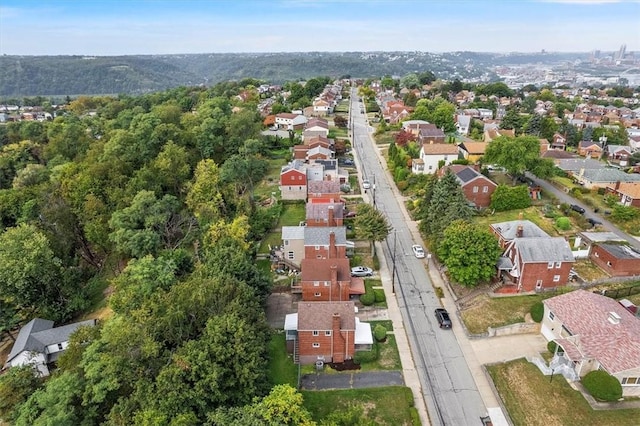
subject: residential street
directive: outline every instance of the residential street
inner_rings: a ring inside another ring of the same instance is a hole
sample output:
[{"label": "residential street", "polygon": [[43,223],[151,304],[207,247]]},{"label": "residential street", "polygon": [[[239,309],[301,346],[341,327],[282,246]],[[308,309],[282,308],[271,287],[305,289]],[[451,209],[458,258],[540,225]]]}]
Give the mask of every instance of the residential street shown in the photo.
[{"label": "residential street", "polygon": [[414,258],[410,245],[422,242],[414,240],[406,218],[392,187],[394,183],[389,179],[370,134],[370,128],[363,113],[358,115],[359,109],[357,94],[353,90],[351,98],[353,142],[362,179],[367,178],[373,183],[373,188],[368,191],[367,195],[375,207],[385,213],[394,230],[382,245],[386,262],[390,269],[395,269],[395,286],[396,296],[403,320],[431,423],[437,425],[469,425],[478,423],[480,417],[486,415],[486,409],[475,382],[454,333],[450,330],[441,330],[438,326],[434,313],[435,308],[441,307],[440,301],[434,293],[433,286],[425,268],[425,260]]},{"label": "residential street", "polygon": [[609,221],[607,220],[607,216],[600,212],[595,214],[592,208],[552,185],[548,182],[538,178],[534,175],[526,171],[526,177],[530,178],[537,185],[547,192],[552,194],[562,202],[569,204],[576,204],[586,209],[585,216],[589,217],[598,218],[602,223],[601,227],[603,231],[609,231],[628,241],[628,243],[640,251],[640,241],[636,238],[622,231]]}]

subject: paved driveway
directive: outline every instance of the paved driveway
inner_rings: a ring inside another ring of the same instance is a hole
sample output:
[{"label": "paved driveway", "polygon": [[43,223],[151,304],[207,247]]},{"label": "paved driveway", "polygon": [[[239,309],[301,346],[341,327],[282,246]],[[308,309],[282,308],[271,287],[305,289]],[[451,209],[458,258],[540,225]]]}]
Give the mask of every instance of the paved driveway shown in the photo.
[{"label": "paved driveway", "polygon": [[344,372],[336,374],[316,373],[303,375],[301,378],[300,389],[305,390],[349,389],[392,386],[404,386],[404,380],[401,371],[372,371],[370,372],[354,372],[352,373]]}]

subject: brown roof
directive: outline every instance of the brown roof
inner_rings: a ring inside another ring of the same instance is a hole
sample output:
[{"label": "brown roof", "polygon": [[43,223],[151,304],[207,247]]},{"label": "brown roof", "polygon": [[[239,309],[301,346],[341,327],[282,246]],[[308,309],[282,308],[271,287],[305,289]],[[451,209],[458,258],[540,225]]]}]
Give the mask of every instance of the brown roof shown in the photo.
[{"label": "brown roof", "polygon": [[332,330],[333,314],[339,314],[341,321],[341,330],[355,330],[355,306],[354,302],[298,302],[298,331],[325,330]]},{"label": "brown roof", "polygon": [[[578,346],[586,359],[596,359],[611,375],[620,372],[640,367],[640,318],[635,317],[626,309],[615,300],[604,296],[580,289],[542,301],[574,336],[570,340],[578,339]],[[619,323],[615,324],[609,320],[611,311],[620,317]]]},{"label": "brown roof", "polygon": [[[634,199],[640,199],[640,182],[619,182],[619,187],[615,190],[618,192]],[[616,186],[608,186],[612,189]]]},{"label": "brown roof", "polygon": [[311,194],[318,193],[340,193],[340,183],[337,181],[311,181],[307,183],[307,192]]},{"label": "brown roof", "polygon": [[454,144],[423,144],[422,149],[425,155],[446,154],[458,154],[458,146]]},{"label": "brown roof", "polygon": [[328,121],[320,118],[311,118],[307,123],[304,128],[308,128],[316,126],[322,127],[326,129],[328,129],[329,128]]},{"label": "brown roof", "polygon": [[344,206],[343,202],[336,202],[332,203],[306,203],[306,219],[308,220],[312,219],[317,220],[321,220],[328,219],[329,215],[329,209],[333,209],[334,213],[334,218],[339,219],[343,218]]},{"label": "brown roof", "polygon": [[484,142],[465,142],[462,144],[466,151],[470,154],[484,154],[488,143]]}]

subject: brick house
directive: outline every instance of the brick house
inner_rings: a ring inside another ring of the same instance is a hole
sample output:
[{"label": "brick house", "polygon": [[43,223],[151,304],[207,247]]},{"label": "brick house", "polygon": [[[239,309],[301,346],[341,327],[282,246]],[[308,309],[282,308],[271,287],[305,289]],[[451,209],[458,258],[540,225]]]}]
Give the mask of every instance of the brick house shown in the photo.
[{"label": "brick house", "polygon": [[446,143],[446,137],[445,133],[434,125],[430,125],[428,126],[421,126],[418,132],[417,139],[420,145],[427,144],[442,144]]},{"label": "brick house", "polygon": [[306,205],[306,225],[310,227],[317,226],[329,226],[334,227],[343,225],[344,211],[344,203],[338,201],[336,202],[308,202]]},{"label": "brick house", "polygon": [[370,324],[359,321],[355,314],[355,302],[299,302],[297,313],[287,315],[285,319],[285,329],[288,349],[295,354],[293,359],[297,358],[301,364],[312,364],[319,361],[326,362],[341,363],[352,358],[357,350],[369,350],[373,343],[373,338]]},{"label": "brick house", "polygon": [[334,201],[342,200],[341,199],[340,183],[331,179],[330,181],[310,181],[307,185],[307,199],[311,202],[335,200]]},{"label": "brick house", "polygon": [[364,279],[357,277],[351,277],[351,272],[349,259],[345,257],[343,258],[313,259],[303,259],[301,266],[301,276],[300,285],[302,292],[302,300],[311,302],[326,301],[349,301],[352,295],[360,295],[365,293]]},{"label": "brick house", "polygon": [[295,160],[282,167],[280,175],[280,186],[281,198],[284,200],[305,200],[307,196],[307,174],[305,166],[303,162],[299,160]]},{"label": "brick house", "polygon": [[509,279],[511,284],[517,285],[517,292],[525,292],[538,291],[564,285],[569,281],[569,273],[575,261],[574,257],[567,241],[562,237],[528,238],[514,238],[507,246],[500,261],[501,269],[507,272],[502,277]]},{"label": "brick house", "polygon": [[577,377],[582,377],[591,371],[601,369],[615,377],[621,382],[623,396],[640,396],[640,318],[636,317],[617,301],[602,295],[580,289],[544,300],[544,313],[541,325],[541,334],[549,341],[555,341],[560,349],[553,358],[557,365],[563,364],[574,371]]},{"label": "brick house", "polygon": [[578,147],[578,153],[580,156],[600,159],[603,153],[603,149],[601,144],[597,142],[591,141],[580,141]]},{"label": "brick house", "polygon": [[597,265],[611,276],[629,276],[640,275],[640,253],[630,245],[611,242],[592,243],[589,256],[590,260]]},{"label": "brick house", "polygon": [[455,175],[467,200],[476,207],[481,208],[489,207],[491,200],[491,196],[497,187],[497,184],[470,166],[458,165],[451,165],[442,169],[439,173],[443,175],[446,169],[451,170]]},{"label": "brick house", "polygon": [[640,182],[622,182],[618,181],[611,185],[607,185],[606,190],[606,194],[612,194],[618,197],[621,204],[628,206],[640,207]]}]

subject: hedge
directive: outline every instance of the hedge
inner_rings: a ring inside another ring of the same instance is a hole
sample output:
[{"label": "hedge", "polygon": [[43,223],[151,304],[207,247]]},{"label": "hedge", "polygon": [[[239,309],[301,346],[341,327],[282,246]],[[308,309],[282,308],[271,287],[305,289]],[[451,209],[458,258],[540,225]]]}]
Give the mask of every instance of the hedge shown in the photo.
[{"label": "hedge", "polygon": [[540,323],[542,321],[544,313],[544,306],[542,302],[537,302],[531,307],[530,312],[532,320],[536,322],[536,323]]},{"label": "hedge", "polygon": [[372,292],[368,292],[366,293],[361,295],[360,298],[360,302],[365,306],[370,306],[374,304],[375,302],[375,294]]},{"label": "hedge", "polygon": [[603,370],[596,370],[589,373],[582,379],[582,383],[592,396],[598,400],[605,401],[616,401],[622,397],[622,387],[620,381]]},{"label": "hedge", "polygon": [[356,364],[360,364],[370,362],[376,361],[379,357],[379,348],[377,342],[374,341],[371,351],[357,351],[354,355],[353,360]]},{"label": "hedge", "polygon": [[379,324],[374,327],[373,333],[374,337],[377,341],[381,342],[385,340],[387,336],[387,330],[383,325]]}]

